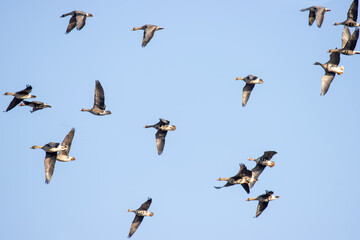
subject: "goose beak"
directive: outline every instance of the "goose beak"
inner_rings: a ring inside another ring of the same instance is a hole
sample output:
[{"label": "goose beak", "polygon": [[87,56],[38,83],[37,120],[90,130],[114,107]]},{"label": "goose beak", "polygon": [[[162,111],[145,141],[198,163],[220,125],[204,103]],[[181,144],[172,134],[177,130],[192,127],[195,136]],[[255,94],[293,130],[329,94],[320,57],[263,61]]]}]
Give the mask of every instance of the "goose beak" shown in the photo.
[{"label": "goose beak", "polygon": [[245,78],[239,77],[238,77],[234,80],[243,80]]}]

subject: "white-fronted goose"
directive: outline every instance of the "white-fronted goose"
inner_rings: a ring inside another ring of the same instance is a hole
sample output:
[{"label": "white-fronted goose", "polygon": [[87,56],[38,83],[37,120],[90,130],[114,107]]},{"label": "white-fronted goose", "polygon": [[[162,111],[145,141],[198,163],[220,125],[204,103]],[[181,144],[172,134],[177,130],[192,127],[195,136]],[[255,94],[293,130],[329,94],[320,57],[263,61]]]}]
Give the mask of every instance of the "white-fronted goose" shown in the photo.
[{"label": "white-fronted goose", "polygon": [[45,166],[45,183],[48,184],[50,183],[52,175],[53,175],[54,169],[55,164],[58,152],[66,149],[66,147],[62,146],[59,143],[51,142],[43,146],[40,146],[36,145],[31,147],[31,149],[43,149],[46,153],[44,164]]},{"label": "white-fronted goose", "polygon": [[[254,179],[258,179],[260,175],[264,170],[266,166],[273,167],[275,166],[275,163],[272,161],[271,160],[274,155],[278,153],[275,151],[265,151],[263,155],[260,157],[256,159],[250,158],[248,158],[248,160],[257,162],[256,163],[256,166],[251,170],[252,172],[252,178]],[[251,188],[254,186],[255,182],[255,181],[252,182],[249,182],[250,189]]]},{"label": "white-fronted goose", "polygon": [[248,75],[248,76],[244,78],[240,77],[237,77],[236,80],[243,80],[246,84],[243,89],[242,102],[242,106],[245,107],[247,103],[250,96],[251,92],[256,84],[262,84],[263,82],[263,80],[258,78],[257,76],[252,75]]},{"label": "white-fronted goose", "polygon": [[349,28],[346,26],[344,26],[344,29],[342,35],[342,47],[339,49],[331,49],[327,52],[338,52],[345,55],[349,55],[360,54],[360,51],[358,51],[354,50],[356,46],[358,38],[359,38],[359,30],[357,27],[351,36],[351,34]]},{"label": "white-fronted goose", "polygon": [[146,210],[150,209],[149,208],[151,204],[152,200],[151,198],[147,198],[149,199],[141,205],[137,210],[128,209],[128,212],[133,212],[135,213],[135,217],[132,223],[129,233],[128,237],[130,238],[135,232],[138,228],[143,220],[144,216],[153,216],[153,213]]},{"label": "white-fronted goose", "polygon": [[144,32],[142,42],[142,47],[145,47],[153,37],[155,32],[156,31],[164,29],[164,28],[159,27],[155,25],[145,24],[147,25],[145,25],[141,27],[136,27],[131,30],[133,31],[140,30],[144,30]]},{"label": "white-fronted goose", "polygon": [[46,108],[50,108],[53,107],[45,103],[38,101],[30,101],[32,102],[26,101],[25,100],[18,106],[29,106],[33,108],[33,109],[29,111],[32,113],[36,111],[39,110]]},{"label": "white-fronted goose", "polygon": [[86,111],[91,113],[95,115],[104,116],[102,115],[107,115],[111,114],[111,111],[107,110],[108,111],[105,111],[106,107],[105,102],[104,91],[99,81],[97,79],[95,82],[95,87],[94,104],[92,109],[86,109],[84,108],[80,110],[82,111]]},{"label": "white-fronted goose", "polygon": [[69,24],[67,28],[66,33],[67,34],[71,31],[72,31],[76,26],[77,30],[81,30],[85,25],[87,16],[88,17],[93,17],[93,15],[92,14],[81,11],[76,11],[78,10],[65,14],[61,15],[60,17],[62,18],[70,15],[72,16],[70,19]]},{"label": "white-fronted goose", "polygon": [[308,22],[309,26],[312,26],[316,18],[317,27],[318,25],[319,29],[322,25],[324,18],[325,12],[330,11],[332,11],[331,10],[324,7],[318,6],[313,6],[308,8],[303,9],[299,10],[303,12],[305,11],[309,11],[309,19],[308,17],[309,24]]},{"label": "white-fronted goose", "polygon": [[71,146],[75,131],[75,128],[72,128],[68,134],[66,136],[61,144],[61,146],[66,147],[66,149],[60,151],[58,155],[57,156],[56,160],[64,162],[72,161],[76,159],[74,157],[70,157],[69,154]]},{"label": "white-fronted goose", "polygon": [[8,92],[4,93],[4,95],[10,95],[14,96],[13,100],[10,103],[7,109],[6,108],[6,112],[10,111],[12,109],[22,101],[25,99],[32,98],[36,98],[36,96],[35,95],[31,95],[30,93],[32,89],[33,88],[29,85],[26,85],[26,89],[14,93]]},{"label": "white-fronted goose", "polygon": [[163,152],[164,147],[165,143],[165,138],[167,134],[168,131],[173,131],[177,128],[176,127],[175,125],[170,125],[170,121],[160,118],[160,121],[157,123],[153,125],[148,125],[144,126],[144,128],[148,128],[152,127],[158,130],[155,135],[156,139],[156,143],[158,154],[159,155],[161,155]]},{"label": "white-fronted goose", "polygon": [[360,24],[355,21],[357,21],[358,13],[358,0],[354,0],[349,9],[347,15],[347,20],[343,22],[339,23],[334,23],[334,25],[344,25],[350,27],[359,27],[360,25]]},{"label": "white-fronted goose", "polygon": [[249,182],[254,182],[258,180],[253,178],[252,177],[252,171],[248,170],[245,165],[246,164],[240,164],[240,169],[238,173],[234,176],[229,178],[219,178],[216,180],[221,181],[227,181],[227,182],[224,186],[220,187],[213,186],[217,189],[220,189],[224,187],[232,186],[236,184],[241,184],[242,186],[248,194],[250,193]]},{"label": "white-fronted goose", "polygon": [[255,198],[249,198],[245,201],[251,201],[255,200],[259,201],[257,208],[256,215],[255,217],[257,217],[267,208],[269,201],[271,201],[279,198],[281,196],[273,196],[273,191],[270,191],[266,190],[266,193],[259,196]]},{"label": "white-fronted goose", "polygon": [[338,65],[340,62],[340,53],[336,52],[332,52],[330,55],[330,59],[327,63],[323,64],[319,63],[320,62],[315,62],[314,65],[319,65],[324,69],[325,73],[326,74],[322,77],[321,86],[321,94],[319,95],[325,95],[329,89],[330,85],[334,78],[336,73],[339,75],[343,74],[344,70],[344,67],[342,66],[339,67]]}]

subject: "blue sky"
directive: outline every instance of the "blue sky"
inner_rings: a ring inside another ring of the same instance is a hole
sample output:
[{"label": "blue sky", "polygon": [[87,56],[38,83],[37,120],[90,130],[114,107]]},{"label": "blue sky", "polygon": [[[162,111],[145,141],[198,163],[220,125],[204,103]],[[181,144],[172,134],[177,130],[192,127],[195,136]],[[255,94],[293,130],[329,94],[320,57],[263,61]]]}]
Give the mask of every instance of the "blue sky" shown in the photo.
[{"label": "blue sky", "polygon": [[[2,158],[0,162],[1,216],[0,239],[126,239],[134,214],[125,211],[129,208],[136,209],[149,197],[154,198],[151,207],[154,217],[145,219],[132,239],[220,239],[262,237],[281,239],[354,239],[360,211],[354,202],[360,197],[357,174],[360,164],[356,157],[360,142],[358,78],[359,56],[341,56],[341,63],[345,68],[344,74],[335,78],[327,94],[320,97],[321,78],[325,72],[320,67],[312,65],[315,61],[328,62],[328,49],[341,46],[342,26],[332,26],[333,22],[344,21],[351,1],[309,1],[267,0],[251,1],[105,1],[6,1],[0,11],[2,38],[0,62],[1,93],[19,91],[30,83],[38,100],[54,106],[31,114],[28,107],[17,107],[2,115],[1,134]],[[251,168],[255,165],[246,158],[257,158],[268,150],[278,151],[273,159],[277,166],[265,170],[249,195],[239,186],[215,190],[213,186],[219,186],[218,177],[230,177],[237,173],[240,162]],[[57,162],[51,184],[44,184],[44,151],[28,149],[33,145],[41,145],[52,141],[60,143],[72,127],[77,128],[70,153],[77,159],[69,163]],[[161,116],[177,126],[176,131],[168,133],[163,155],[157,156],[153,129],[144,129],[143,125],[156,123]],[[79,111],[92,106],[95,80],[99,80],[105,90],[106,104],[112,115],[100,117]],[[93,13],[82,30],[64,35],[69,19],[59,16],[75,9]],[[272,190],[281,198],[271,203],[259,218],[254,219],[257,203],[244,200],[264,193],[265,189]],[[308,14],[299,10],[313,5],[325,6],[333,11],[326,13],[322,28],[307,25]],[[246,107],[241,106],[243,82],[234,80],[250,74],[257,75],[265,82],[255,87]],[[163,27],[145,48],[141,48],[142,31],[129,31],[145,24],[154,24]],[[1,108],[5,111],[12,98],[1,95]]]}]

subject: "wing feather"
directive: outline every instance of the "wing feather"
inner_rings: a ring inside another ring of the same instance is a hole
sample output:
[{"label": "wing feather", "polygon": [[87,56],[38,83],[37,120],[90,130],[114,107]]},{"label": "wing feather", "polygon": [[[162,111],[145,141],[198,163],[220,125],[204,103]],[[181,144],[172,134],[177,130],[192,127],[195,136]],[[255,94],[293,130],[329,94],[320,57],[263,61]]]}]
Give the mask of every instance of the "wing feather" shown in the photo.
[{"label": "wing feather", "polygon": [[45,170],[45,176],[46,178],[45,183],[48,184],[49,184],[53,174],[56,161],[57,153],[58,152],[46,152],[45,161],[44,160]]},{"label": "wing feather", "polygon": [[242,106],[245,107],[250,97],[251,92],[253,89],[255,85],[256,84],[249,84],[247,82],[243,89],[242,102]]}]

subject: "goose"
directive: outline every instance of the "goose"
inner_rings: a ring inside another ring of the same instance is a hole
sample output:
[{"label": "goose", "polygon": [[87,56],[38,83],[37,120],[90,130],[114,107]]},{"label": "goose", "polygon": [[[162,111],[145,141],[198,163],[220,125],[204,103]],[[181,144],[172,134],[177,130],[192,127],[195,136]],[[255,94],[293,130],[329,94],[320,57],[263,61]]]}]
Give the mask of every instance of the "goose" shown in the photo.
[{"label": "goose", "polygon": [[248,75],[248,76],[244,78],[240,77],[238,77],[234,80],[243,80],[246,84],[243,89],[242,102],[242,106],[245,107],[249,99],[251,92],[256,84],[262,84],[263,82],[263,80],[258,78],[257,76],[252,75]]},{"label": "goose", "polygon": [[[254,179],[257,179],[264,170],[266,166],[273,167],[275,166],[275,163],[272,161],[271,160],[274,155],[278,153],[275,151],[265,151],[263,155],[260,157],[256,159],[250,158],[247,159],[250,161],[254,161],[256,162],[256,166],[251,170],[252,172],[252,176],[250,176]],[[254,180],[253,182],[249,182],[249,187],[251,188],[254,186],[255,182]]]},{"label": "goose", "polygon": [[131,225],[131,226],[128,237],[130,238],[135,232],[138,228],[143,220],[144,216],[153,216],[153,213],[146,210],[150,209],[149,208],[152,202],[152,200],[151,198],[147,198],[149,199],[141,205],[137,210],[128,209],[128,212],[132,212],[135,213],[135,217]]},{"label": "goose", "polygon": [[66,33],[67,34],[72,31],[76,26],[77,30],[81,30],[85,25],[87,16],[88,17],[93,17],[93,15],[92,14],[81,11],[78,11],[76,10],[60,16],[62,18],[70,15],[72,16],[70,19],[69,24],[67,28]]},{"label": "goose", "polygon": [[299,10],[303,12],[305,11],[309,11],[309,16],[308,20],[309,22],[309,26],[312,26],[316,18],[317,27],[318,25],[319,29],[322,25],[324,18],[325,13],[332,10],[319,6],[313,6],[308,8],[303,9]]},{"label": "goose", "polygon": [[32,102],[26,101],[25,100],[18,106],[29,106],[33,108],[33,109],[29,111],[32,113],[36,111],[39,110],[46,108],[50,108],[53,107],[45,103],[38,101],[30,101]]},{"label": "goose", "polygon": [[13,100],[10,103],[7,109],[6,108],[6,112],[10,111],[12,109],[22,101],[25,99],[32,98],[36,98],[36,96],[35,95],[31,95],[30,93],[32,89],[32,86],[27,84],[25,89],[14,93],[8,92],[4,93],[4,95],[10,95],[14,96]]},{"label": "goose", "polygon": [[332,25],[344,25],[350,27],[359,27],[360,25],[360,24],[355,21],[357,21],[358,13],[358,0],[354,0],[351,5],[348,11],[347,16],[347,20],[343,22],[339,23],[335,23]]},{"label": "goose", "polygon": [[107,115],[111,114],[111,111],[107,110],[108,111],[105,111],[106,107],[105,102],[104,91],[99,81],[97,79],[95,82],[95,87],[94,104],[92,109],[86,109],[84,108],[80,110],[82,111],[86,111],[91,113],[95,115],[104,116],[102,115]]},{"label": "goose", "polygon": [[59,151],[65,150],[68,148],[57,143],[53,142],[49,142],[49,143],[43,146],[41,146],[35,145],[30,148],[33,149],[42,149],[46,152],[45,161],[44,159],[45,171],[45,183],[48,184],[50,183],[52,175],[53,175],[54,169],[55,164],[58,152]]},{"label": "goose", "polygon": [[155,32],[156,31],[164,29],[164,28],[159,27],[155,25],[145,24],[147,25],[145,25],[141,27],[135,27],[131,30],[133,31],[140,30],[144,30],[143,38],[142,43],[142,47],[145,47],[150,41],[153,37]]},{"label": "goose", "polygon": [[359,38],[359,30],[357,27],[351,36],[350,31],[348,27],[344,25],[344,29],[342,35],[342,47],[339,49],[331,49],[328,51],[329,53],[334,52],[338,52],[345,55],[351,55],[360,54],[360,51],[358,51],[354,50],[356,46],[358,38]]},{"label": "goose", "polygon": [[258,180],[253,178],[252,177],[252,171],[248,170],[245,165],[246,164],[240,164],[240,169],[238,173],[234,176],[229,178],[219,178],[216,180],[221,181],[227,181],[227,182],[224,186],[220,187],[213,186],[217,189],[220,189],[224,187],[232,186],[236,184],[241,184],[244,189],[248,194],[250,193],[249,182],[254,182]]},{"label": "goose", "polygon": [[247,201],[251,201],[255,200],[259,201],[257,208],[256,215],[255,217],[261,216],[259,215],[267,208],[269,201],[271,201],[279,198],[281,196],[273,196],[274,193],[275,192],[266,190],[266,193],[254,198],[249,198],[245,200]]},{"label": "goose", "polygon": [[168,131],[173,131],[177,128],[176,127],[175,125],[170,125],[170,121],[160,118],[160,121],[157,123],[153,125],[148,125],[144,126],[144,128],[148,128],[152,127],[158,130],[155,135],[156,139],[156,143],[158,154],[159,155],[161,155],[163,152],[164,147],[165,143],[165,138]]},{"label": "goose", "polygon": [[70,157],[69,154],[72,142],[75,132],[75,128],[72,128],[68,134],[66,136],[61,144],[61,146],[65,147],[66,149],[60,151],[56,158],[56,160],[64,162],[72,161],[76,159],[74,157]]},{"label": "goose", "polygon": [[332,52],[330,55],[330,59],[327,63],[323,64],[319,63],[320,62],[315,62],[314,65],[319,65],[324,69],[325,73],[323,77],[322,78],[321,87],[321,91],[320,95],[325,95],[329,89],[330,85],[334,78],[336,73],[339,75],[343,74],[344,71],[344,67],[342,66],[339,67],[338,65],[340,62],[340,53],[338,52]]}]

